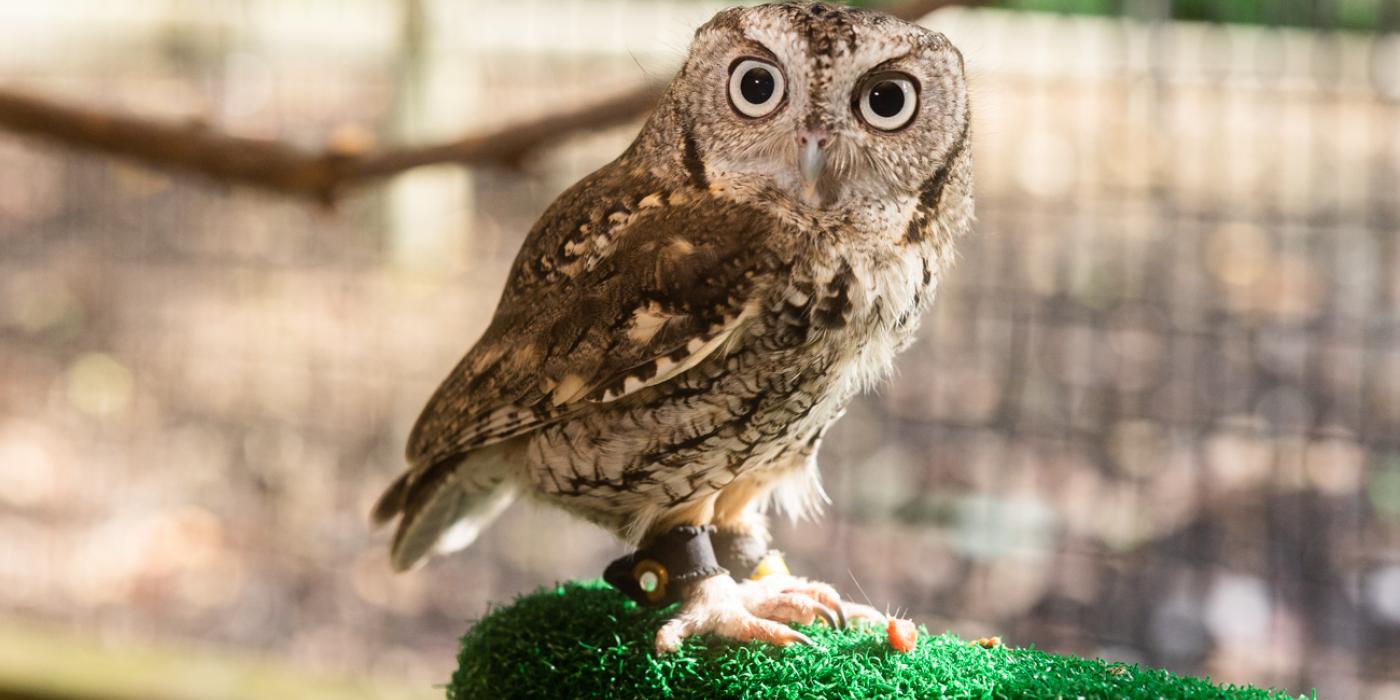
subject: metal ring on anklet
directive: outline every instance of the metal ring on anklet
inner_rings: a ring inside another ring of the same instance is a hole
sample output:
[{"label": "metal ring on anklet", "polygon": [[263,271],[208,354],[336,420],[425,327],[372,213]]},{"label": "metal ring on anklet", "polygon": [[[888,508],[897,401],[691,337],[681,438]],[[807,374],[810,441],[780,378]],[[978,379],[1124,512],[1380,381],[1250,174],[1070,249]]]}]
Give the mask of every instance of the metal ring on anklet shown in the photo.
[{"label": "metal ring on anklet", "polygon": [[641,591],[646,597],[649,603],[655,604],[665,599],[668,593],[669,575],[665,566],[652,559],[646,559],[638,562],[633,569],[632,575]]},{"label": "metal ring on anklet", "polygon": [[604,573],[604,580],[639,604],[646,606],[659,606],[680,600],[680,590],[684,584],[719,574],[727,574],[728,570],[718,565],[710,539],[714,526],[679,526],[653,539],[647,547],[617,559],[610,563]]}]

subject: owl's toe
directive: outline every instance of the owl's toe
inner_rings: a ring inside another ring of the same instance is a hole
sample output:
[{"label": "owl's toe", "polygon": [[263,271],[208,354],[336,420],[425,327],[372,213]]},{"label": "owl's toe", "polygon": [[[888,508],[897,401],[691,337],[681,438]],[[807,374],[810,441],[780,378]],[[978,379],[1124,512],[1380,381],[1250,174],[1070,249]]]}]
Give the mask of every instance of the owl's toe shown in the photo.
[{"label": "owl's toe", "polygon": [[866,605],[857,603],[845,602],[841,605],[845,614],[849,620],[872,623],[878,626],[882,626],[886,625],[888,618],[876,608]]},{"label": "owl's toe", "polygon": [[759,596],[747,603],[749,611],[757,617],[778,622],[810,625],[820,618],[830,627],[838,629],[845,627],[845,617],[837,612],[839,605],[833,608],[805,594],[794,592],[780,592],[769,596]]},{"label": "owl's toe", "polygon": [[[828,584],[790,575],[783,574],[769,576],[741,584],[751,602],[750,609],[764,600],[786,595],[795,595],[814,601],[835,614],[834,627],[844,628],[852,620],[885,625],[886,617],[873,607],[843,600],[835,588]],[[807,624],[810,620],[801,622]]]}]

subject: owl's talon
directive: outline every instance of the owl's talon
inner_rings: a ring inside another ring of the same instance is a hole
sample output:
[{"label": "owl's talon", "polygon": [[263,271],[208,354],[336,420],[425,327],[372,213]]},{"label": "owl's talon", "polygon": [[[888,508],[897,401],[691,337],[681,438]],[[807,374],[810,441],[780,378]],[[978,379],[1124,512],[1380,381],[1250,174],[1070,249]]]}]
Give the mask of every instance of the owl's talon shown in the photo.
[{"label": "owl's talon", "polygon": [[[832,629],[845,629],[845,619],[844,614],[839,614],[832,609],[819,603],[815,607],[816,612],[827,624]],[[840,610],[839,606],[836,610]]]},{"label": "owl's talon", "polygon": [[849,623],[844,604],[839,604],[834,608],[837,619],[834,628],[844,630],[849,627]]}]

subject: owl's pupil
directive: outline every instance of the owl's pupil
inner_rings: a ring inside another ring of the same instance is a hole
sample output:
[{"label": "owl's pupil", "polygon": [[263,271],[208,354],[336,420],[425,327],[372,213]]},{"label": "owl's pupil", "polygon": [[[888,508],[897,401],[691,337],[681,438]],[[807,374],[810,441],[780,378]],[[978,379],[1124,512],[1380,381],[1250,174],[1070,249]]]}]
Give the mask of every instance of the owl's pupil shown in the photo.
[{"label": "owl's pupil", "polygon": [[775,89],[775,83],[772,73],[762,68],[753,68],[746,72],[741,81],[740,91],[745,100],[754,105],[761,105],[767,102],[773,94]]},{"label": "owl's pupil", "polygon": [[883,81],[874,85],[869,94],[869,104],[871,109],[877,116],[888,118],[897,115],[903,109],[905,100],[904,93],[896,83],[889,81]]}]

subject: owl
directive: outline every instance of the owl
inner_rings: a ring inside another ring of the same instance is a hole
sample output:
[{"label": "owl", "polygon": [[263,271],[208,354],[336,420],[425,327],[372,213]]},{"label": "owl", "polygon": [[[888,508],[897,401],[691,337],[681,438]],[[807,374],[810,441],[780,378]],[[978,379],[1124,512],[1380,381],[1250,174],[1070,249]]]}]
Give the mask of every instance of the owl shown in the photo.
[{"label": "owl", "polygon": [[515,499],[524,496],[552,504],[606,529],[638,551],[608,567],[628,593],[644,601],[681,602],[678,612],[656,632],[657,651],[667,653],[695,634],[786,644],[808,640],[787,624],[879,614],[844,601],[829,585],[786,575],[746,578],[768,551],[767,511],[809,515],[825,501],[815,459],[824,435],[854,395],[884,379],[897,352],[912,342],[919,321],[973,216],[968,101],[961,54],[942,34],[868,10],[815,3],[726,8],[696,31],[686,61],[633,143],[620,157],[573,185],[548,207],[523,242],[490,325],[431,398],[409,437],[408,470],[387,489],[373,510],[378,524],[398,519],[390,559],[405,570],[430,552],[463,548]]}]

